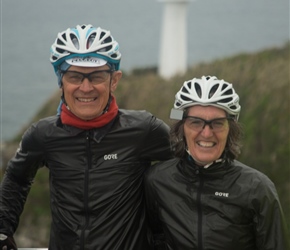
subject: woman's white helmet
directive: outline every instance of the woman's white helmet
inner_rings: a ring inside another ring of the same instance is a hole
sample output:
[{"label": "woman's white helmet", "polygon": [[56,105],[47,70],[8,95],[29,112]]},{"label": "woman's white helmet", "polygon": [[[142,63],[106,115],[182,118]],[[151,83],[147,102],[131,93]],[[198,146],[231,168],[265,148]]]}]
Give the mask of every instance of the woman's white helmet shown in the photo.
[{"label": "woman's white helmet", "polygon": [[188,81],[185,81],[183,85],[180,89],[175,96],[174,108],[171,112],[170,118],[180,120],[183,118],[183,113],[186,108],[196,105],[209,106],[214,106],[220,108],[224,110],[231,116],[238,120],[241,107],[239,104],[239,97],[235,91],[231,83],[226,82],[218,79],[214,76],[202,76],[202,79],[194,78]]},{"label": "woman's white helmet", "polygon": [[116,70],[118,70],[120,65],[121,55],[118,42],[114,40],[109,31],[105,30],[100,27],[96,28],[89,24],[90,25],[77,25],[76,28],[70,28],[62,32],[58,33],[57,37],[50,50],[50,60],[56,72],[59,66],[66,60],[75,57],[97,57],[106,60],[109,64],[113,65]]}]

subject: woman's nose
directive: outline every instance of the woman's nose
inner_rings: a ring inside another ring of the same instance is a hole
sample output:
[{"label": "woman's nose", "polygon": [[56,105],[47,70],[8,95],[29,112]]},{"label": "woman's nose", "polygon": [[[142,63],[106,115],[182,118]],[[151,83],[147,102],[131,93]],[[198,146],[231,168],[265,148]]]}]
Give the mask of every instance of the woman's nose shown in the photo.
[{"label": "woman's nose", "polygon": [[202,131],[201,130],[201,134],[205,137],[211,137],[213,133],[213,131],[210,126],[209,124],[206,124]]}]

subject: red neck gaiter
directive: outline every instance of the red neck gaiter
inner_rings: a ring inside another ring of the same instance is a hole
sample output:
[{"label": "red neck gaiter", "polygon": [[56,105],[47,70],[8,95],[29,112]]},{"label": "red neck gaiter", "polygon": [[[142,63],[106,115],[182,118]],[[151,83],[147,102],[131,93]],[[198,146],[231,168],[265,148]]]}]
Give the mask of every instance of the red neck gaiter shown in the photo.
[{"label": "red neck gaiter", "polygon": [[91,120],[83,120],[74,115],[70,110],[68,110],[65,104],[62,104],[61,111],[62,109],[61,115],[60,115],[62,123],[68,125],[76,127],[82,129],[87,130],[89,129],[101,127],[107,124],[115,118],[118,112],[118,107],[114,96],[112,96],[112,98],[108,111],[100,116],[95,118]]}]

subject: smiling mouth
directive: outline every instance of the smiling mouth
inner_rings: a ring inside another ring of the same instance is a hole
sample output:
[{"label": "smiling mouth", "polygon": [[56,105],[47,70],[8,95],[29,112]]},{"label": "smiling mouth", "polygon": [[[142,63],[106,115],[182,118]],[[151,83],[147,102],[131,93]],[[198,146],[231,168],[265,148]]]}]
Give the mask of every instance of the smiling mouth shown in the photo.
[{"label": "smiling mouth", "polygon": [[98,98],[76,98],[78,101],[83,102],[92,102],[96,100]]},{"label": "smiling mouth", "polygon": [[198,144],[198,145],[205,148],[210,148],[215,146],[217,144],[213,142],[202,142],[200,141],[196,143]]}]

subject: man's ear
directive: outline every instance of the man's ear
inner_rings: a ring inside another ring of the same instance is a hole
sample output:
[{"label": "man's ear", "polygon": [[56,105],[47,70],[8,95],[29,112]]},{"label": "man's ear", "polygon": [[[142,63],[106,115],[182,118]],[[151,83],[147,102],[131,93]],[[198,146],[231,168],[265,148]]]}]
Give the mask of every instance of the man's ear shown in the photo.
[{"label": "man's ear", "polygon": [[118,70],[118,71],[113,72],[111,82],[111,87],[110,85],[111,92],[114,92],[116,89],[119,82],[122,77],[122,71]]}]

